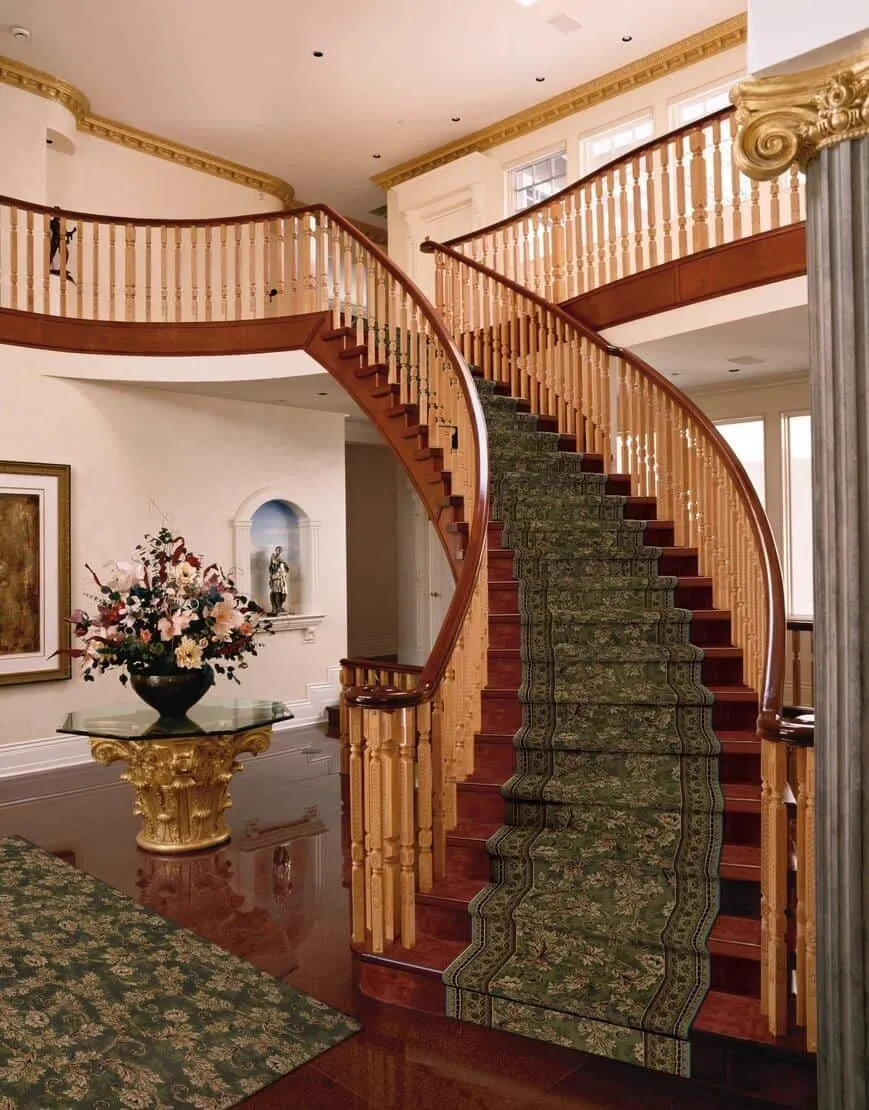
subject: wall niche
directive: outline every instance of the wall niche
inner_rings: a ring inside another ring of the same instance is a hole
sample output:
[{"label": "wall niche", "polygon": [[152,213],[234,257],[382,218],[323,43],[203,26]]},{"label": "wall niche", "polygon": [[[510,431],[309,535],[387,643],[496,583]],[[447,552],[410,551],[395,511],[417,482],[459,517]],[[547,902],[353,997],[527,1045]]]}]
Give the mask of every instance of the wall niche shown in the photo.
[{"label": "wall niche", "polygon": [[319,523],[311,520],[303,508],[284,491],[277,489],[261,489],[247,498],[234,518],[234,571],[239,587],[265,609],[275,632],[301,630],[305,642],[314,642],[316,626],[325,618],[318,603],[319,567]]}]

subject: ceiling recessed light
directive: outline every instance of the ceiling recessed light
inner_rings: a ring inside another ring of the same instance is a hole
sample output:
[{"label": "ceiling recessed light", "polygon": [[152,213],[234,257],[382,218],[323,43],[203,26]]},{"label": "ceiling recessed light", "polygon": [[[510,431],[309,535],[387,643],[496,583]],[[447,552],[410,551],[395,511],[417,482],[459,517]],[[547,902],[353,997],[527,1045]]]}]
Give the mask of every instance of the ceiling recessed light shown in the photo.
[{"label": "ceiling recessed light", "polygon": [[317,396],[323,397],[328,396],[328,392],[318,392]]},{"label": "ceiling recessed light", "polygon": [[50,137],[46,139],[47,146],[48,145],[53,145],[54,140]]},{"label": "ceiling recessed light", "polygon": [[456,123],[461,121],[461,117],[457,116],[453,116],[455,117],[451,117],[451,122],[452,122]]},{"label": "ceiling recessed light", "polygon": [[679,372],[671,372],[670,374],[671,378],[675,378],[679,376]]},{"label": "ceiling recessed light", "polygon": [[530,7],[539,1],[537,0],[517,0],[520,6],[526,7]]},{"label": "ceiling recessed light", "polygon": [[31,32],[28,28],[21,26],[14,26],[10,28],[10,35],[18,41],[25,42],[29,40],[31,36]]},{"label": "ceiling recessed light", "polygon": [[620,40],[624,43],[628,43],[632,41],[633,37],[632,35],[623,35]]},{"label": "ceiling recessed light", "polygon": [[737,367],[730,367],[732,368],[728,368],[727,372],[732,374],[741,372],[741,368]]},{"label": "ceiling recessed light", "polygon": [[539,76],[535,78],[536,82],[541,83],[545,81],[545,77],[543,76]]},{"label": "ceiling recessed light", "polygon": [[314,58],[321,58],[324,56],[324,52],[321,50],[314,50],[312,53]]},{"label": "ceiling recessed light", "polygon": [[373,153],[372,156],[373,159],[379,159],[383,156],[379,153]]}]

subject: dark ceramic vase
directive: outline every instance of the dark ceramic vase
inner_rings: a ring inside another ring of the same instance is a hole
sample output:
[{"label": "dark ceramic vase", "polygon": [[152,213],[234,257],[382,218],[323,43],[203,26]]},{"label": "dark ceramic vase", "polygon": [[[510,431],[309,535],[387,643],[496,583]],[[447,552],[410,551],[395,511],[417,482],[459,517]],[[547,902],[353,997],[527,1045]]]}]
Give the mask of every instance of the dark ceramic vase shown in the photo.
[{"label": "dark ceramic vase", "polygon": [[183,718],[191,707],[203,697],[214,681],[212,668],[206,665],[198,669],[184,670],[168,674],[130,674],[130,681],[133,689],[138,696],[165,718]]}]

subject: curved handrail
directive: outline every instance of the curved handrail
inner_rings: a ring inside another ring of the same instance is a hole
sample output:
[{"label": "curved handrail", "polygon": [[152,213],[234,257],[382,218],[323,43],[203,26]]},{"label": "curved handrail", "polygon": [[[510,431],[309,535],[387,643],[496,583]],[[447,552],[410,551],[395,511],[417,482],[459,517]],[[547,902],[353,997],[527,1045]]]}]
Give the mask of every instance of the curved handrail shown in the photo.
[{"label": "curved handrail", "polygon": [[[135,228],[156,228],[170,233],[192,228],[195,238],[185,241],[190,253],[183,266],[184,291],[195,287],[197,265],[208,266],[211,256],[197,253],[196,229],[246,225],[266,228],[283,220],[295,235],[292,279],[314,301],[313,257],[320,216],[328,226],[337,228],[364,250],[364,263],[333,258],[331,245],[324,246],[322,264],[325,284],[339,282],[344,266],[364,265],[366,272],[377,266],[411,302],[428,328],[428,336],[440,346],[467,415],[471,436],[468,467],[472,475],[473,513],[469,522],[467,542],[451,601],[417,686],[407,691],[376,686],[354,687],[345,692],[348,703],[372,708],[389,709],[417,705],[431,699],[445,675],[469,609],[485,550],[489,509],[487,444],[483,412],[467,366],[437,311],[411,279],[383,251],[348,220],[325,204],[219,219],[169,221],[85,214],[27,202],[16,198],[0,197],[0,214],[12,210],[26,214],[22,227],[16,219],[0,228],[8,236],[13,229],[16,239],[15,266],[23,258],[27,272],[9,274],[10,251],[0,251],[7,273],[0,272],[0,293],[12,281],[27,288],[31,300],[40,299],[43,315],[82,316],[64,280],[58,290],[49,286],[49,274],[59,278],[68,261],[63,236],[68,224],[109,226],[112,230],[111,246],[118,249],[110,258],[111,296],[107,305],[95,305],[93,318],[115,320],[118,297],[133,298],[133,311],[126,319],[138,326],[150,322],[150,305],[145,320],[138,319],[135,303],[138,257],[135,252]],[[261,299],[268,272],[269,244],[263,239],[258,257],[244,273],[257,287]],[[56,270],[49,269],[49,224],[56,218],[61,222],[51,230],[60,250]],[[365,310],[342,301],[345,324]],[[35,215],[39,219],[44,242],[34,249]],[[34,273],[40,274],[44,288],[41,299],[34,296]],[[377,306],[367,305],[368,319],[375,322]],[[91,244],[105,246],[107,237],[91,239]],[[98,266],[97,251],[88,265]],[[246,289],[243,302],[253,304]],[[59,297],[60,312],[55,311],[55,297]],[[201,321],[194,312],[193,328]],[[276,265],[291,265],[280,257]],[[339,274],[326,274],[328,265]],[[148,237],[148,264],[152,262]],[[181,262],[175,275],[180,282]],[[227,278],[223,274],[225,299]]]},{"label": "curved handrail", "polygon": [[693,130],[708,126],[717,120],[722,120],[734,114],[736,110],[732,105],[653,138],[639,146],[633,148],[581,178],[576,180],[550,196],[538,202],[489,225],[446,241],[444,245],[453,248],[476,238],[492,233],[508,226],[521,218],[529,218],[564,199],[578,189],[597,178],[602,177],[629,159],[634,159],[681,135],[688,135]]},{"label": "curved handrail", "polygon": [[621,359],[637,370],[692,418],[714,444],[747,511],[761,558],[767,604],[767,642],[765,646],[763,682],[759,695],[758,727],[762,734],[778,735],[784,682],[786,621],[783,583],[780,564],[770,524],[751,482],[734,452],[715,426],[697,405],[645,361],[628,351],[609,344],[596,332],[562,309],[517,283],[446,245],[427,240],[419,248],[425,253],[441,253],[506,288],[560,320],[565,327],[577,332],[598,348]]}]

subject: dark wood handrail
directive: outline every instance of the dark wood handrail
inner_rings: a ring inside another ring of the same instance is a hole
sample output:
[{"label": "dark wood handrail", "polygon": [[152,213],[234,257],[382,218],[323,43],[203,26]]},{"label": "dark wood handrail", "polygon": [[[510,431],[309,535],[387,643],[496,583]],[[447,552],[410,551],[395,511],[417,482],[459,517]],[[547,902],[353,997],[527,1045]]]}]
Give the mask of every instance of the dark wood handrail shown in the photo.
[{"label": "dark wood handrail", "polygon": [[782,709],[778,734],[769,738],[800,747],[814,747],[815,711],[813,707],[805,707],[801,706],[793,707],[789,706]]},{"label": "dark wood handrail", "polygon": [[682,135],[688,134],[696,129],[705,127],[719,119],[729,118],[735,111],[734,106],[729,106],[670,131],[628,151],[541,201],[482,228],[447,241],[446,246],[455,247],[474,239],[484,236],[528,217],[567,196],[584,185],[608,173],[615,168]]},{"label": "dark wood handrail", "polygon": [[786,626],[788,631],[813,632],[814,623],[813,619],[807,618],[787,618]]},{"label": "dark wood handrail", "polygon": [[628,351],[608,343],[590,327],[532,291],[446,245],[427,240],[420,245],[421,252],[433,254],[440,252],[520,295],[524,299],[555,317],[607,353],[620,358],[643,374],[670,398],[700,426],[716,446],[746,508],[760,547],[767,597],[768,631],[763,688],[760,692],[758,729],[778,736],[784,679],[785,659],[785,614],[783,580],[776,546],[769,522],[751,482],[732,449],[715,426],[695,403],[646,362]]}]

